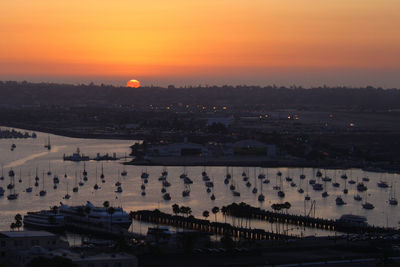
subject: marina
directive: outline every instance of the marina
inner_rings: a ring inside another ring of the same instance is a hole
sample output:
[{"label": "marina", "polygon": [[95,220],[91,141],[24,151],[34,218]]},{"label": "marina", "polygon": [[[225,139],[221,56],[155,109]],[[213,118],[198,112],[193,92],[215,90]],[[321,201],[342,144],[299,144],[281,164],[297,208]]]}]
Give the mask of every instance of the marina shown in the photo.
[{"label": "marina", "polygon": [[[78,147],[90,157],[95,157],[99,151],[111,154],[115,152],[117,156],[122,158],[130,152],[129,148],[134,141],[69,138],[37,132],[38,139],[0,140],[1,149],[8,152],[0,154],[4,179],[0,181],[0,185],[4,191],[4,195],[0,197],[0,205],[3,215],[0,221],[0,228],[7,231],[16,212],[23,215],[33,211],[47,210],[61,202],[69,206],[85,205],[89,199],[95,206],[102,206],[105,201],[109,201],[112,207],[122,207],[125,211],[152,210],[156,208],[165,213],[171,213],[171,206],[175,203],[190,207],[195,218],[201,219],[204,211],[211,211],[213,207],[221,207],[236,203],[243,202],[266,211],[272,211],[272,204],[287,202],[291,205],[287,212],[295,216],[307,216],[329,220],[338,220],[342,215],[349,214],[364,216],[369,225],[377,227],[398,227],[400,215],[395,204],[399,174],[367,172],[360,169],[341,170],[309,168],[273,168],[209,166],[174,167],[121,165],[125,160],[100,162],[93,160],[81,162],[63,161],[63,155],[70,153],[72,147]],[[323,228],[294,225],[284,230],[286,234],[295,236],[322,235],[334,235],[332,231]],[[251,227],[271,232],[276,232],[276,223],[251,218]],[[135,232],[146,232],[146,226],[135,220],[129,229]],[[217,222],[233,222],[234,218],[218,212],[214,215]],[[47,140],[49,135],[51,142],[51,150],[44,148],[42,140]],[[15,143],[18,149],[11,152],[9,149],[10,143]],[[39,186],[31,187],[31,178],[36,176],[35,181]],[[364,208],[368,203],[374,205],[373,209]],[[345,204],[337,205],[339,196]],[[360,196],[363,200],[357,201],[354,196]],[[353,184],[349,183],[350,180],[358,181]],[[13,170],[13,178],[8,175]],[[7,190],[8,185],[14,188]],[[314,185],[309,184],[315,179]],[[339,187],[333,183],[340,183]],[[325,191],[328,195],[323,197]]]}]

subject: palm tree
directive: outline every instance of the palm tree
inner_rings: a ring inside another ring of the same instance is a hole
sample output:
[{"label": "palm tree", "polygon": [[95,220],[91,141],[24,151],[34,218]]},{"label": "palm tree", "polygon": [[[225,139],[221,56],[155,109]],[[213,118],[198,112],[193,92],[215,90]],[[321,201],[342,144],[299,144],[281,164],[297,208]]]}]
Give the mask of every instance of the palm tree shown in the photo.
[{"label": "palm tree", "polygon": [[223,215],[225,224],[226,222],[226,217],[228,210],[226,206],[221,207],[221,210],[220,210]]},{"label": "palm tree", "polygon": [[22,217],[21,214],[20,215],[19,213],[15,215],[15,220],[18,221],[22,221]]},{"label": "palm tree", "polygon": [[15,217],[15,227],[18,228],[18,232],[21,226],[22,228],[22,218],[21,214],[16,214]]},{"label": "palm tree", "polygon": [[22,228],[22,221],[19,220],[15,222],[15,225],[19,232],[20,228],[21,226]]},{"label": "palm tree", "polygon": [[180,208],[178,204],[173,204],[172,206],[173,212],[175,215],[179,214],[180,212]]},{"label": "palm tree", "polygon": [[192,211],[193,210],[189,207],[186,207],[186,211],[188,216],[191,215]]},{"label": "palm tree", "polygon": [[132,221],[131,226],[131,230],[133,233],[133,226],[134,212],[132,211],[130,211],[129,216],[130,220]]},{"label": "palm tree", "polygon": [[179,213],[182,213],[183,215],[187,215],[187,207],[183,206],[182,205],[179,209]]},{"label": "palm tree", "polygon": [[105,208],[109,208],[110,204],[109,201],[105,201],[104,200],[103,205]]},{"label": "palm tree", "polygon": [[51,211],[52,210],[54,214],[57,214],[59,209],[59,207],[55,205],[56,206],[51,207]]},{"label": "palm tree", "polygon": [[217,220],[217,214],[219,211],[219,207],[216,207],[216,206],[212,208],[212,212],[215,216],[215,223]]},{"label": "palm tree", "polygon": [[111,216],[110,221],[110,228],[112,224],[112,217],[115,212],[115,209],[113,207],[109,207],[107,211],[110,215]]},{"label": "palm tree", "polygon": [[16,227],[16,225],[13,221],[13,223],[11,223],[10,227],[12,232],[13,231],[14,231]]},{"label": "palm tree", "polygon": [[204,210],[202,214],[205,219],[207,219],[209,216],[209,211],[205,210],[205,212]]}]

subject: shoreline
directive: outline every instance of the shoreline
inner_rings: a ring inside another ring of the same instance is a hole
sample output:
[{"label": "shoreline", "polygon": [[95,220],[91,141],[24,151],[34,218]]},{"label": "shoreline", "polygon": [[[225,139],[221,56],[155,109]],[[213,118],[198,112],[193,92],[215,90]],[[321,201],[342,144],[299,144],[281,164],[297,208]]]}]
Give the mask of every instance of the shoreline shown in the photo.
[{"label": "shoreline", "polygon": [[358,162],[349,162],[329,161],[323,162],[309,161],[302,159],[272,159],[265,157],[236,157],[209,157],[206,159],[202,157],[154,157],[148,160],[133,160],[122,164],[126,165],[149,166],[199,166],[240,167],[252,167],[277,168],[281,167],[294,168],[305,168],[328,169],[348,169],[357,168],[365,171],[379,173],[385,172],[394,173],[400,173],[400,172],[392,168],[383,168],[385,167],[376,165],[372,167]]},{"label": "shoreline", "polygon": [[[321,161],[301,159],[273,159],[265,157],[235,157],[223,156],[221,157],[209,157],[206,159],[203,157],[154,157],[149,160],[140,160],[121,163],[125,165],[152,166],[215,166],[250,167],[270,167],[277,168],[281,167],[306,168],[345,169],[358,168],[369,172],[382,173],[384,172],[400,174],[400,166],[396,167],[385,162],[379,162],[367,164],[360,161],[341,161],[335,160]],[[21,124],[6,123],[2,123],[0,127],[15,128],[28,131],[34,131],[72,138],[89,139],[120,140],[135,141],[144,140],[145,136],[140,136],[112,134],[86,133],[65,131],[64,129],[59,129]]]},{"label": "shoreline", "polygon": [[45,127],[28,125],[20,124],[9,124],[1,123],[1,127],[21,129],[22,130],[39,132],[47,134],[52,134],[64,137],[74,138],[87,139],[104,139],[108,140],[112,139],[117,140],[129,140],[133,141],[144,140],[143,136],[112,134],[89,133],[89,132],[85,133],[81,132],[67,131],[64,129],[57,129]]}]

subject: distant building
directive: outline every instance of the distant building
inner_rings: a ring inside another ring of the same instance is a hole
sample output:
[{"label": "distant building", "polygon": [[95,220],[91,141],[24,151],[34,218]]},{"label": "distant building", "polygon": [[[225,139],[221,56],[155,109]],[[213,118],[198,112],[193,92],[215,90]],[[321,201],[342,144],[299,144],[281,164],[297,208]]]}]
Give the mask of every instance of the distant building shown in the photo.
[{"label": "distant building", "polygon": [[135,129],[139,129],[140,127],[140,125],[138,124],[131,123],[129,124],[125,124],[125,129],[130,129],[128,130]]},{"label": "distant building", "polygon": [[161,144],[153,145],[148,149],[148,153],[146,154],[149,154],[153,156],[204,156],[208,154],[208,150],[204,145],[188,142],[186,138],[185,139],[183,143]]},{"label": "distant building", "polygon": [[219,123],[224,125],[225,127],[229,127],[234,122],[234,118],[232,116],[230,117],[215,117],[207,118],[207,126],[209,126],[215,123]]},{"label": "distant building", "polygon": [[28,263],[33,259],[37,257],[52,258],[57,256],[62,257],[71,261],[74,266],[83,267],[101,267],[105,266],[120,267],[138,267],[138,262],[136,256],[127,254],[119,253],[101,253],[92,255],[88,253],[77,253],[67,249],[59,249],[49,250],[38,246],[35,246],[30,249],[22,251],[15,252],[13,256],[14,261],[12,266],[18,267],[20,266],[24,266]]},{"label": "distant building", "polygon": [[277,150],[275,145],[268,145],[256,140],[242,140],[232,144],[233,155],[257,155],[262,156],[260,155],[271,157],[271,158],[276,157],[277,153]]},{"label": "distant building", "polygon": [[87,253],[83,254],[74,252],[69,249],[69,244],[65,241],[61,240],[58,235],[44,231],[2,231],[0,234],[0,265],[7,267],[22,267],[27,265],[32,260],[37,257],[52,258],[56,256],[62,257],[71,260],[74,265],[84,267],[88,266],[93,267],[111,266],[126,267],[138,267],[138,262],[136,256],[119,253],[109,253],[91,254]]},{"label": "distant building", "polygon": [[[12,257],[16,252],[29,250],[32,246],[39,246],[45,249],[65,248],[69,247],[68,243],[60,239],[58,235],[44,231],[0,231],[0,262],[8,266],[12,266],[7,264],[14,263]],[[26,266],[24,265],[12,265],[15,266]]]}]

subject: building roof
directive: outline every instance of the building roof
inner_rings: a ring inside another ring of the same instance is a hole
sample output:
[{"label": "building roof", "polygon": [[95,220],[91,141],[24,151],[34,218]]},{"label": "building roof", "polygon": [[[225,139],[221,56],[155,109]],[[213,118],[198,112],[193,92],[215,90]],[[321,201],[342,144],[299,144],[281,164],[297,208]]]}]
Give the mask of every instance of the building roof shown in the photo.
[{"label": "building roof", "polygon": [[200,149],[205,147],[203,145],[189,142],[182,142],[184,143],[179,143],[163,144],[155,145],[152,147],[157,148],[163,147],[168,148],[175,148],[179,149],[186,148],[196,148]]},{"label": "building roof", "polygon": [[248,139],[249,140],[242,140],[237,142],[232,145],[235,147],[256,147],[263,148],[267,147],[267,145],[263,143],[256,140],[252,140]]},{"label": "building roof", "polygon": [[51,237],[55,236],[55,234],[45,231],[0,231],[0,238],[17,238],[36,237]]}]

